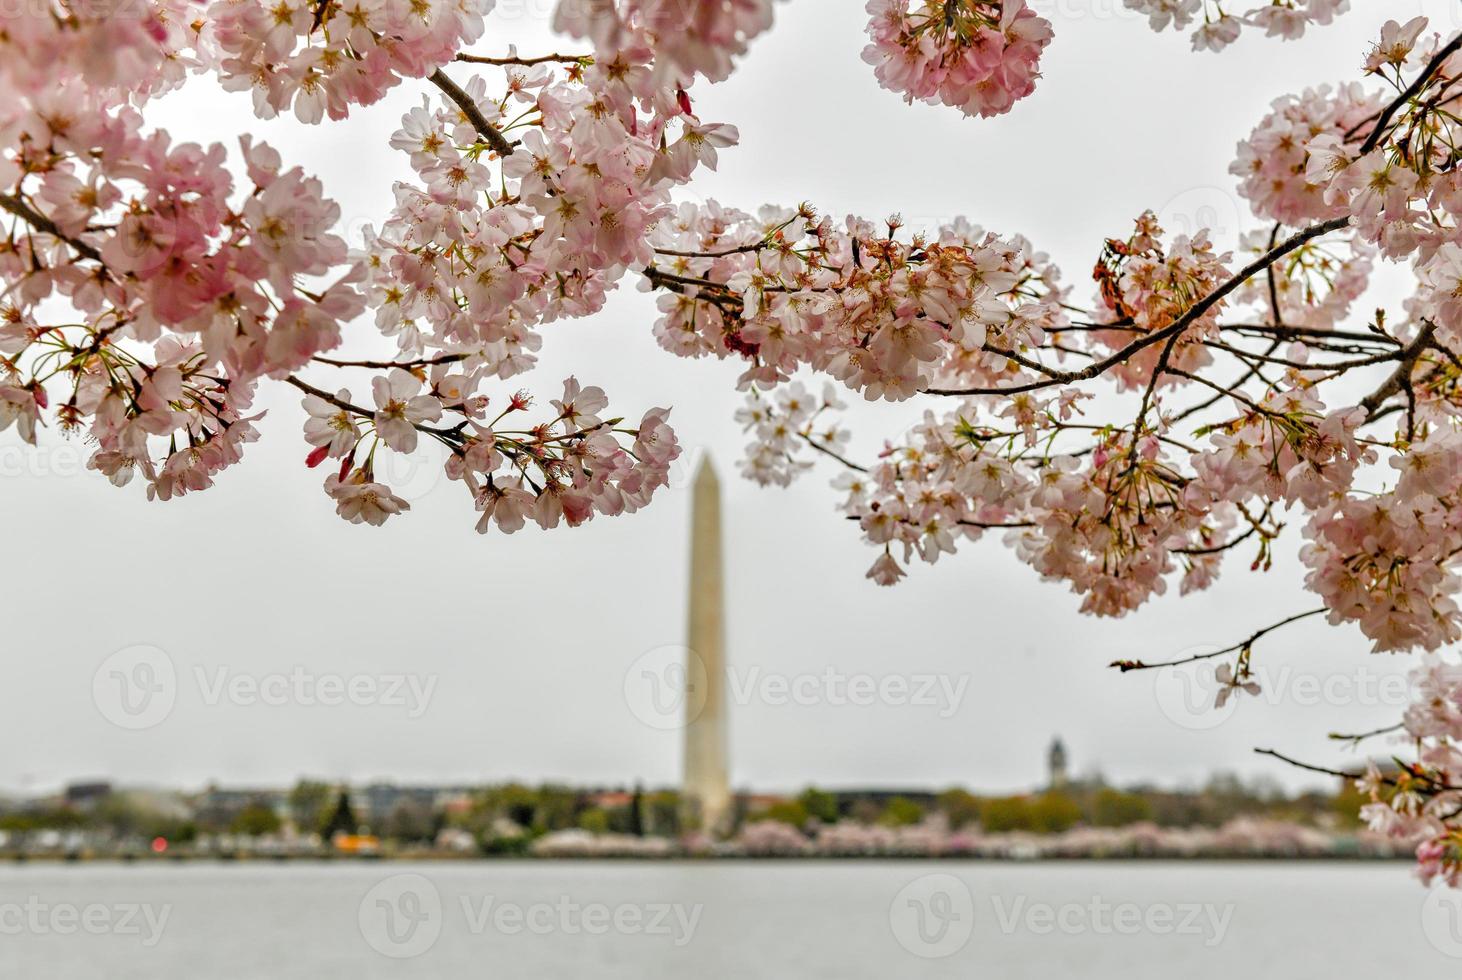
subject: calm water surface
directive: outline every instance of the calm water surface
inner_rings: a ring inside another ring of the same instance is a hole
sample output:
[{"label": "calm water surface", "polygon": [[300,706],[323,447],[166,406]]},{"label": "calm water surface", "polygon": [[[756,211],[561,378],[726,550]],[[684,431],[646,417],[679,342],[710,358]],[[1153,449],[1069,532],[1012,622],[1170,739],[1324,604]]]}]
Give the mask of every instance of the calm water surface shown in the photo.
[{"label": "calm water surface", "polygon": [[1441,920],[1403,864],[1091,863],[498,863],[457,864],[25,865],[0,867],[0,977],[53,980],[359,980],[363,978],[800,978],[1106,978],[1343,980],[1378,977],[1462,978],[1462,932],[1462,916]]}]

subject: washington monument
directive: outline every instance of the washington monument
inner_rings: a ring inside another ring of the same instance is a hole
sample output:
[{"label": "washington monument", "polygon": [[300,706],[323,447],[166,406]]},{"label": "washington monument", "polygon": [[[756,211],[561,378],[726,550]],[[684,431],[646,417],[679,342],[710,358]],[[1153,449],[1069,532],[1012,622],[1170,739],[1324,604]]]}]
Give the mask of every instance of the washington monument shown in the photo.
[{"label": "washington monument", "polygon": [[731,806],[724,683],[726,678],[722,551],[719,481],[708,457],[702,460],[694,478],[686,672],[684,770],[682,793],[688,826],[716,836],[730,830]]}]

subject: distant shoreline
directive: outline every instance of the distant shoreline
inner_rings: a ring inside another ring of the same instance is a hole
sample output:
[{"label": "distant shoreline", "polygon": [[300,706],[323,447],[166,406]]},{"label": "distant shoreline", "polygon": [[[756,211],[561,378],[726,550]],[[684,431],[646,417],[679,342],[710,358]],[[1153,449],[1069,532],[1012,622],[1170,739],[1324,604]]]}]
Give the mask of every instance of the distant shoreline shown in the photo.
[{"label": "distant shoreline", "polygon": [[875,862],[1005,864],[1083,863],[1186,863],[1203,864],[1226,863],[1394,863],[1415,861],[1412,855],[1396,854],[1193,855],[1189,856],[1115,854],[1018,857],[985,855],[917,855],[881,854],[859,855],[675,855],[660,856],[626,855],[563,855],[545,856],[408,853],[392,855],[64,855],[0,855],[0,866],[30,864],[57,865],[73,864],[158,865],[183,864],[351,864],[418,863],[458,864],[481,863],[633,863],[668,864],[765,863],[858,863]]}]

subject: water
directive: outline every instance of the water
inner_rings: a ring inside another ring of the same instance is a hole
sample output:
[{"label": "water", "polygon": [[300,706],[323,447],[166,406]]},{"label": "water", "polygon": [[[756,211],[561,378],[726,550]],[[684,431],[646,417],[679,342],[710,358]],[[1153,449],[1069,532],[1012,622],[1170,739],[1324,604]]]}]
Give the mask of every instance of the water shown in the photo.
[{"label": "water", "polygon": [[770,862],[740,863],[583,863],[26,865],[0,867],[0,976],[52,980],[262,980],[485,977],[542,980],[594,977],[794,978],[989,977],[1004,980],[1282,977],[1286,980],[1456,976],[1462,965],[1462,913],[1449,895],[1430,899],[1402,864],[1148,863]]}]

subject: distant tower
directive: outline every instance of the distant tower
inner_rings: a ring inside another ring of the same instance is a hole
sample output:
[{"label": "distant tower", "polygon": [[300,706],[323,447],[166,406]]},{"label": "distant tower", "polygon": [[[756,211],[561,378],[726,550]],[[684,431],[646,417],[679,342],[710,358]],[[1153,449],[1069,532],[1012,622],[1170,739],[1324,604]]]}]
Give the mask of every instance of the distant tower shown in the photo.
[{"label": "distant tower", "polygon": [[1049,779],[1049,788],[1055,790],[1064,789],[1068,784],[1066,751],[1062,741],[1058,736],[1052,740],[1048,755]]},{"label": "distant tower", "polygon": [[[692,659],[686,666],[687,679],[683,798],[686,826],[714,835],[728,833],[732,799],[729,785],[725,693],[725,672],[722,550],[719,481],[707,456],[701,463],[694,478],[691,559],[687,645]],[[693,689],[702,684],[704,692]]]}]

